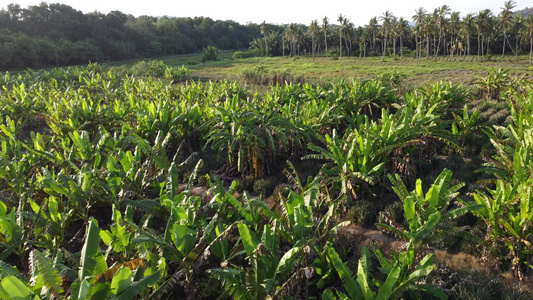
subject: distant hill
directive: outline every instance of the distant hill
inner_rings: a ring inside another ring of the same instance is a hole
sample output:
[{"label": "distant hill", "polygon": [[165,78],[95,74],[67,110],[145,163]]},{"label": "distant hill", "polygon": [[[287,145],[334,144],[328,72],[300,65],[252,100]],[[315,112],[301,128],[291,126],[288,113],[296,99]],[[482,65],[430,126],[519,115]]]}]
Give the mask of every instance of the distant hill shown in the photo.
[{"label": "distant hill", "polygon": [[529,17],[532,13],[533,15],[533,8],[527,8],[526,6],[526,8],[515,12],[515,14],[519,14],[523,16],[525,18]]}]

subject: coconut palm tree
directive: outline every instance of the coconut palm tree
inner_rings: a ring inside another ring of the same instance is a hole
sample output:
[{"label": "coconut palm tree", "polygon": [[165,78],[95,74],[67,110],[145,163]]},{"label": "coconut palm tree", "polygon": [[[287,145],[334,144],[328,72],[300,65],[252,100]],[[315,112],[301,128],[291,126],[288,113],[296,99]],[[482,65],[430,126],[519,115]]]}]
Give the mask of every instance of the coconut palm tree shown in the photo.
[{"label": "coconut palm tree", "polygon": [[[435,22],[435,18],[431,15],[427,14],[424,21],[422,24],[422,29],[423,33],[426,37],[426,59],[427,61],[430,55],[430,47],[431,37],[432,33],[434,36]],[[432,39],[435,40],[435,38]]]},{"label": "coconut palm tree", "polygon": [[393,17],[391,21],[390,28],[390,35],[392,39],[393,45],[393,56],[396,56],[396,43],[398,32],[398,19],[395,17]]},{"label": "coconut palm tree", "polygon": [[295,37],[295,46],[297,51],[297,55],[301,55],[300,50],[301,45],[305,44],[304,43],[305,38],[303,30],[301,27],[297,27]]},{"label": "coconut palm tree", "polygon": [[512,27],[512,31],[515,36],[515,50],[516,48],[515,55],[515,59],[518,60],[519,44],[521,40],[521,34],[524,29],[525,25],[525,21],[522,15],[518,14],[514,16]]},{"label": "coconut palm tree", "polygon": [[382,61],[384,60],[385,52],[387,51],[388,47],[388,41],[389,31],[391,26],[392,18],[394,17],[392,13],[388,10],[384,12],[384,13],[380,18],[381,22],[382,20],[382,25],[381,30],[383,38],[383,48]]},{"label": "coconut palm tree", "polygon": [[269,33],[269,30],[268,26],[265,21],[261,24],[260,31],[264,38],[264,56],[267,56],[268,54],[268,52],[267,37]]},{"label": "coconut palm tree", "polygon": [[[452,47],[457,50],[457,44],[459,43],[457,39],[456,35],[459,30],[460,22],[460,13],[458,12],[452,12],[450,16],[450,19],[449,23],[451,32],[451,39]],[[454,52],[450,51],[450,56],[453,57],[453,53]]]},{"label": "coconut palm tree", "polygon": [[312,39],[312,51],[313,61],[315,58],[315,38],[317,34],[318,34],[320,29],[317,20],[313,20],[308,28],[308,32],[310,32]]},{"label": "coconut palm tree", "polygon": [[407,20],[406,20],[402,17],[401,16],[397,23],[397,35],[399,36],[400,42],[400,56],[403,56],[403,38],[407,36],[409,26]]},{"label": "coconut palm tree", "polygon": [[342,57],[342,36],[343,28],[342,23],[343,25],[344,18],[342,14],[339,14],[337,21],[340,23],[339,28],[339,59],[343,58]]},{"label": "coconut palm tree", "polygon": [[437,42],[437,33],[439,29],[439,8],[436,8],[431,16],[431,21],[429,25],[431,30],[432,30],[433,36],[433,47],[434,57],[436,60],[436,57],[438,52],[439,46]]},{"label": "coconut palm tree", "polygon": [[373,53],[375,53],[375,42],[376,38],[375,37],[379,27],[377,18],[375,17],[371,19],[370,20],[367,29],[369,33],[372,37],[371,38],[371,43],[372,47],[371,48]]},{"label": "coconut palm tree", "polygon": [[294,24],[290,24],[290,25],[286,27],[284,34],[286,40],[289,41],[290,56],[294,56],[294,43],[296,31],[296,29]]},{"label": "coconut palm tree", "polygon": [[444,49],[443,54],[446,55],[446,32],[448,25],[448,20],[445,16],[450,15],[451,11],[450,7],[446,5],[443,5],[443,6],[437,9],[436,8],[437,14],[437,24],[439,28],[439,37],[438,44],[436,49],[436,53],[438,53],[440,47],[441,39],[443,39],[443,47]]},{"label": "coconut palm tree", "polygon": [[483,57],[484,56],[485,50],[484,46],[485,38],[487,38],[487,32],[489,28],[489,24],[491,16],[491,12],[488,8],[479,12],[477,17],[476,20],[476,25],[478,32],[478,61],[481,53],[481,61]]},{"label": "coconut palm tree", "polygon": [[366,49],[367,45],[366,44],[369,30],[367,25],[365,28],[363,28],[362,32],[359,38],[360,43],[360,47],[358,48],[362,49],[363,54],[363,58],[365,61],[366,57]]},{"label": "coconut palm tree", "polygon": [[[349,57],[351,54],[351,47],[354,33],[353,28],[353,24],[349,22],[349,21],[345,16],[342,23],[342,30],[344,33],[345,46],[347,50]],[[348,41],[350,41],[350,43],[348,46]]]},{"label": "coconut palm tree", "polygon": [[505,54],[506,42],[507,42],[512,51],[514,51],[508,39],[507,34],[507,30],[511,27],[513,20],[513,14],[511,10],[516,6],[515,2],[511,0],[507,0],[509,1],[506,1],[499,16],[500,18],[500,22],[499,24],[504,36],[504,38],[502,50],[502,56],[503,58]]},{"label": "coconut palm tree", "polygon": [[322,30],[323,28],[324,33],[325,45],[325,49],[326,61],[328,62],[329,57],[328,59],[327,41],[327,33],[329,21],[327,16],[326,15],[323,19]]},{"label": "coconut palm tree", "polygon": [[[419,59],[421,55],[421,41],[419,41],[419,36],[422,30],[422,24],[426,18],[427,12],[423,7],[419,7],[419,8],[415,10],[415,14],[412,18],[415,23],[415,48],[417,59]],[[420,54],[419,52],[420,49]]]},{"label": "coconut palm tree", "polygon": [[475,19],[474,15],[470,14],[467,14],[465,18],[463,20],[463,28],[467,42],[467,62],[469,61],[470,55],[470,38],[472,33],[475,29]]}]

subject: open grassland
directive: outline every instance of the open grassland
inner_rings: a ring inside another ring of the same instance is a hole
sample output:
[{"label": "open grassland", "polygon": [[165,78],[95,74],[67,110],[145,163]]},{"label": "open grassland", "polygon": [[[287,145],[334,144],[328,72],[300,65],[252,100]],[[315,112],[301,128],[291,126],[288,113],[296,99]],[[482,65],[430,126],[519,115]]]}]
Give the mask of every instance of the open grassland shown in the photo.
[{"label": "open grassland", "polygon": [[192,75],[196,78],[206,80],[217,80],[226,79],[239,81],[247,71],[260,69],[267,73],[274,74],[283,74],[296,78],[301,78],[307,82],[323,82],[340,78],[363,80],[372,78],[380,74],[395,71],[407,75],[405,82],[414,85],[431,83],[442,80],[465,84],[471,84],[477,75],[484,74],[493,68],[507,69],[511,75],[522,76],[529,80],[533,79],[533,67],[529,66],[526,56],[519,56],[517,61],[513,56],[504,57],[496,56],[479,63],[477,56],[471,56],[469,63],[465,57],[452,60],[448,57],[442,57],[417,60],[411,57],[385,57],[384,61],[379,57],[368,57],[364,59],[359,57],[344,57],[339,60],[327,59],[323,57],[312,58],[307,56],[291,57],[258,57],[242,59],[232,59],[232,52],[226,51],[220,53],[219,60],[212,62],[201,62],[201,55],[187,55],[167,57],[162,58],[164,63],[171,66],[184,66],[192,70]]}]

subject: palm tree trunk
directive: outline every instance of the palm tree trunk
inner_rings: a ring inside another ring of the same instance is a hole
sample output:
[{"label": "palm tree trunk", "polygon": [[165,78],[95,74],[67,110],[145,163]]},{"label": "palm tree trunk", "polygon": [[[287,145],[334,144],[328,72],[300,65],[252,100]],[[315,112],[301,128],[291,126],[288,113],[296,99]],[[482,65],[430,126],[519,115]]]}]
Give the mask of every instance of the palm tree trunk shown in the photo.
[{"label": "palm tree trunk", "polygon": [[505,31],[503,32],[504,36],[503,45],[502,52],[502,56],[503,58],[505,54],[506,40],[506,33]]},{"label": "palm tree trunk", "polygon": [[403,40],[401,35],[400,38],[400,57],[403,57]]},{"label": "palm tree trunk", "polygon": [[484,36],[482,36],[481,43],[481,60],[483,60],[484,52]]},{"label": "palm tree trunk", "polygon": [[350,55],[351,49],[350,51],[351,47],[349,47],[347,39],[345,37],[345,45],[348,52],[348,56],[350,56]]},{"label": "palm tree trunk", "polygon": [[480,43],[480,36],[478,33],[478,56],[477,54],[478,58],[478,62],[480,59],[480,52],[481,48]]},{"label": "palm tree trunk", "polygon": [[469,62],[470,56],[470,36],[468,33],[467,38],[467,62]]},{"label": "palm tree trunk", "polygon": [[419,48],[418,41],[418,35],[415,35],[415,57],[417,61],[419,59],[418,54],[418,46]]},{"label": "palm tree trunk", "polygon": [[387,47],[388,47],[387,43],[388,43],[386,35],[385,36],[383,46],[382,61],[384,61],[385,52]]},{"label": "palm tree trunk", "polygon": [[342,57],[342,31],[340,31],[339,34],[339,61]]},{"label": "palm tree trunk", "polygon": [[327,42],[327,34],[325,29],[324,33],[325,37],[325,50],[326,60],[328,63],[329,57],[328,57]]},{"label": "palm tree trunk", "polygon": [[426,39],[427,44],[426,47],[426,59],[427,61],[430,55],[430,41],[429,34],[427,34]]},{"label": "palm tree trunk", "polygon": [[434,34],[433,39],[434,53],[434,57],[436,58],[440,42],[440,34],[439,37],[439,44],[437,44],[436,34],[435,36]]},{"label": "palm tree trunk", "polygon": [[444,48],[444,55],[448,54],[447,53],[446,50],[449,48],[446,48],[446,32],[444,32],[444,43],[442,44],[442,48]]},{"label": "palm tree trunk", "polygon": [[283,34],[282,36],[282,57],[284,57],[285,51],[285,38]]},{"label": "palm tree trunk", "polygon": [[393,55],[396,56],[396,36],[393,36]]},{"label": "palm tree trunk", "polygon": [[515,55],[515,60],[518,60],[518,36],[516,39],[516,46],[515,44],[516,48],[515,46],[516,52],[514,53]]},{"label": "palm tree trunk", "polygon": [[532,34],[529,40],[529,64],[531,67],[531,60],[533,57],[533,34]]},{"label": "palm tree trunk", "polygon": [[312,38],[312,52],[313,62],[315,59],[315,37],[313,33]]}]

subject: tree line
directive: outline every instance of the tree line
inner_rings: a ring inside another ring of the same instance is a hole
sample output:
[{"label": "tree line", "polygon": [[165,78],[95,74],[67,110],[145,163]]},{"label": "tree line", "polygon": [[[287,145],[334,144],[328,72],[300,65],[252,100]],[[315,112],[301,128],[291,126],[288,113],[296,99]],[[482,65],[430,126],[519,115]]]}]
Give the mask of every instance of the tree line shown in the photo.
[{"label": "tree line", "polygon": [[251,47],[263,55],[324,55],[342,58],[343,55],[374,56],[404,55],[406,51],[418,59],[449,55],[451,59],[462,57],[469,61],[473,55],[478,60],[482,60],[488,55],[499,55],[504,56],[510,53],[517,56],[521,53],[530,53],[530,60],[533,53],[533,8],[512,12],[516,5],[514,1],[505,1],[502,11],[496,14],[487,8],[477,13],[470,13],[463,17],[460,12],[454,11],[447,5],[436,8],[432,13],[421,7],[415,10],[411,22],[403,17],[396,17],[391,11],[385,11],[381,16],[371,18],[365,26],[356,26],[340,13],[336,23],[325,16],[321,21],[313,20],[309,26],[298,24],[290,24],[284,27],[283,31],[273,31],[269,24],[263,23],[261,27],[262,37],[257,38],[251,43]]},{"label": "tree line", "polygon": [[78,64],[92,62],[132,59],[198,52],[210,45],[223,49],[236,49],[249,47],[251,41],[260,35],[260,28],[258,24],[250,23],[243,25],[230,20],[226,21],[214,20],[205,17],[185,18],[141,16],[135,17],[115,10],[105,14],[98,12],[84,13],[64,4],[49,4],[43,3],[25,8],[17,4],[10,4],[0,10],[0,68],[4,69]]},{"label": "tree line", "polygon": [[140,16],[136,17],[115,10],[105,14],[96,11],[85,14],[67,5],[43,3],[25,8],[17,4],[10,4],[0,10],[0,69],[54,66],[133,59],[198,52],[210,45],[222,49],[251,48],[239,57],[253,56],[318,55],[337,58],[344,56],[369,56],[410,55],[418,59],[449,55],[451,59],[461,58],[482,60],[488,55],[516,55],[529,53],[531,65],[533,53],[533,9],[514,11],[515,3],[510,0],[505,2],[501,11],[496,14],[487,9],[474,14],[470,13],[465,16],[446,5],[441,6],[430,12],[421,7],[415,10],[411,21],[387,11],[380,16],[371,18],[365,26],[356,26],[341,13],[335,21],[325,17],[321,20],[314,20],[308,25],[294,23],[281,25],[248,23],[244,26],[232,20],[220,21],[205,17],[185,18]]}]

